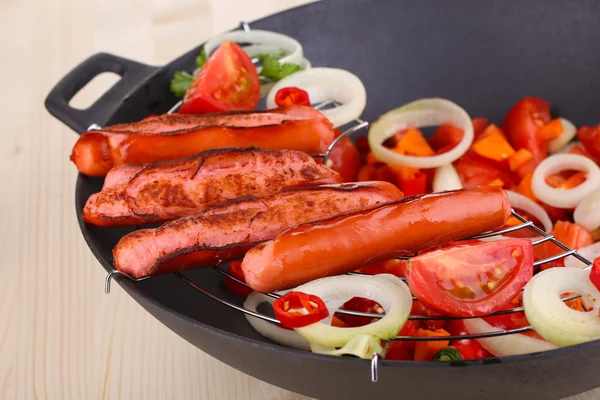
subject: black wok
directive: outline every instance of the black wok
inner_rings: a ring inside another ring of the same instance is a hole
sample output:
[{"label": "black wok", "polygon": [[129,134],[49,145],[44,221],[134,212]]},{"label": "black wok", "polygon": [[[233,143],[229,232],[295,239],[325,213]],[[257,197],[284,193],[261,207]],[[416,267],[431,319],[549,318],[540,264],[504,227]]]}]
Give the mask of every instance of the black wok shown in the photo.
[{"label": "black wok", "polygon": [[[538,96],[549,100],[555,109],[578,125],[598,123],[600,98],[600,54],[597,50],[600,39],[600,1],[490,1],[330,0],[297,8],[251,23],[251,27],[278,31],[294,37],[303,44],[306,57],[316,66],[330,66],[348,69],[360,77],[367,88],[368,100],[363,118],[372,121],[385,111],[418,98],[435,96],[452,99],[473,115],[484,115],[499,123],[510,106],[524,96]],[[274,385],[321,399],[334,398],[488,398],[559,398],[600,386],[600,376],[596,370],[600,356],[600,342],[594,342],[539,354],[454,363],[432,363],[379,361],[379,382],[371,383],[370,361],[316,355],[283,347],[272,343],[252,330],[242,314],[211,300],[171,274],[136,283],[123,280],[118,281],[130,295],[164,324],[197,347],[235,368]],[[169,81],[174,72],[181,69],[192,70],[200,48],[196,48],[161,68],[149,66],[108,54],[97,54],[84,61],[60,81],[48,96],[46,106],[51,113],[78,133],[85,131],[92,123],[104,125],[138,120],[149,114],[165,113],[178,101],[169,91]],[[131,229],[102,229],[83,224],[80,211],[89,195],[100,190],[103,181],[79,175],[75,192],[77,217],[89,247],[106,270],[112,270],[111,250],[121,236]],[[116,72],[123,78],[87,110],[74,110],[67,105],[72,96],[95,76],[104,71]],[[187,273],[189,278],[219,296],[229,298],[216,271],[209,269]]]}]

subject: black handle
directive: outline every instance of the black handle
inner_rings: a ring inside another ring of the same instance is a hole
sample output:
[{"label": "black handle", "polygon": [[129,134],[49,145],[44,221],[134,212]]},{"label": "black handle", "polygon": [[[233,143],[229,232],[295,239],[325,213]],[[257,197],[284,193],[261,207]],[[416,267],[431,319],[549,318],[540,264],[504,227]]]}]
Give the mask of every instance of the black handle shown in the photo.
[{"label": "black handle", "polygon": [[[45,101],[45,106],[51,114],[74,130],[79,133],[86,131],[91,124],[95,123],[103,126],[127,96],[158,68],[106,53],[99,53],[90,57],[78,65],[63,78],[51,91]],[[68,104],[75,94],[95,77],[104,72],[113,72],[121,76],[120,80],[89,107],[81,110],[73,108]]]}]

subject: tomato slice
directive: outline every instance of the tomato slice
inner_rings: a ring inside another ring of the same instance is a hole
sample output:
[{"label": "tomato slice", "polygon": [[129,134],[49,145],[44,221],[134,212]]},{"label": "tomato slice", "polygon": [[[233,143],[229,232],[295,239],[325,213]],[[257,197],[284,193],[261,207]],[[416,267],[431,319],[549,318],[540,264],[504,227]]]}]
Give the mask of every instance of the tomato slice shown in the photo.
[{"label": "tomato slice", "polygon": [[[553,228],[552,233],[556,239],[567,246],[576,250],[590,245],[594,243],[591,233],[580,225],[566,221],[558,221]],[[564,252],[564,250],[550,241],[537,245],[534,249],[534,255],[536,260],[540,260],[554,256]],[[564,258],[547,263],[541,265],[542,270],[554,267],[560,267],[564,265]]]},{"label": "tomato slice", "polygon": [[544,125],[550,121],[550,108],[548,103],[540,98],[530,97],[526,97],[519,102],[509,111],[504,120],[502,128],[508,137],[515,150],[523,148],[531,152],[535,165],[539,163],[547,156],[547,141],[542,138],[538,133],[539,129]]},{"label": "tomato slice", "polygon": [[499,310],[507,304],[517,295],[533,274],[533,249],[530,239],[507,239],[507,240],[455,247],[450,249],[433,252],[415,257],[408,262],[408,279],[410,288],[413,294],[428,307],[443,314],[465,317],[472,316],[483,316]]},{"label": "tomato slice", "polygon": [[273,309],[277,318],[285,328],[297,328],[306,326],[317,322],[327,317],[329,312],[323,301],[317,296],[301,292],[293,291],[285,294],[273,302]]},{"label": "tomato slice", "polygon": [[195,78],[186,92],[179,113],[195,113],[218,112],[238,110],[254,110],[260,101],[260,82],[256,68],[249,57],[240,46],[227,40],[212,54]]}]

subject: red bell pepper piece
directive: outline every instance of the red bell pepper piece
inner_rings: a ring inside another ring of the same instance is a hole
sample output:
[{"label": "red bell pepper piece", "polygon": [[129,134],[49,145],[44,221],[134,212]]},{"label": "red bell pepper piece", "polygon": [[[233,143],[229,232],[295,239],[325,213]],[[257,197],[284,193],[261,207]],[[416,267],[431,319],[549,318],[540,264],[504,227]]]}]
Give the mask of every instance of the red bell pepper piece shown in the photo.
[{"label": "red bell pepper piece", "polygon": [[327,317],[329,314],[328,310],[323,301],[317,296],[300,292],[292,291],[282,296],[273,302],[273,309],[277,318],[281,323],[283,327],[290,328],[297,328],[306,326],[317,322]]},{"label": "red bell pepper piece", "polygon": [[594,159],[600,159],[600,126],[592,127],[583,126],[577,131],[577,135],[579,139],[587,151],[591,154]]},{"label": "red bell pepper piece", "polygon": [[427,183],[427,175],[420,171],[413,176],[415,177],[407,178],[398,177],[397,185],[404,194],[407,197],[426,193]]},{"label": "red bell pepper piece", "polygon": [[279,90],[276,94],[275,98],[275,102],[278,107],[303,106],[311,106],[309,96],[307,92],[299,88],[295,87],[286,87]]},{"label": "red bell pepper piece", "polygon": [[[360,297],[354,297],[342,305],[339,309],[345,310],[362,312],[376,314],[382,314],[386,311],[378,303],[373,300]],[[373,318],[350,315],[342,314],[338,314],[338,318],[344,322],[348,327],[358,327],[366,325],[379,320],[378,318]]]},{"label": "red bell pepper piece", "polygon": [[592,268],[590,272],[590,279],[594,286],[600,290],[600,257],[599,257],[594,260]]},{"label": "red bell pepper piece", "polygon": [[[451,341],[450,345],[458,350],[461,354],[464,360],[469,360],[485,358],[493,356],[476,340],[474,339],[463,339],[459,340],[455,340]],[[446,322],[445,330],[449,332],[453,336],[464,336],[469,334],[463,320],[451,320]]]}]

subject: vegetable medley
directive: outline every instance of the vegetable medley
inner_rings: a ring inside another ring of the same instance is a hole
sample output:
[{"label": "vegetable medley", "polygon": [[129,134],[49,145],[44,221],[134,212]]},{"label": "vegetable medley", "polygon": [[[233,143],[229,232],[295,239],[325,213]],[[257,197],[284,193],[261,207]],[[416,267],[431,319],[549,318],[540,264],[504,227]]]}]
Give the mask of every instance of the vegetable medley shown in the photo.
[{"label": "vegetable medley", "polygon": [[[548,101],[529,96],[512,105],[498,104],[509,108],[503,121],[490,121],[484,116],[471,116],[457,105],[445,99],[421,99],[385,113],[371,125],[368,136],[343,137],[327,156],[326,165],[339,172],[345,182],[386,181],[400,188],[405,197],[478,186],[499,186],[507,192],[513,209],[539,229],[520,229],[495,237],[452,242],[399,259],[393,259],[364,266],[353,275],[318,279],[281,295],[272,305],[280,326],[247,317],[256,330],[272,340],[291,346],[325,354],[370,357],[375,350],[391,360],[439,361],[469,360],[542,351],[600,338],[600,306],[600,258],[595,260],[591,272],[575,257],[556,257],[566,251],[538,233],[544,231],[590,260],[600,257],[600,127],[577,126],[562,116],[551,115]],[[170,87],[174,94],[183,97],[180,113],[200,113],[256,109],[265,87],[270,88],[266,104],[271,108],[334,102],[340,107],[322,110],[336,128],[344,126],[359,117],[366,103],[365,88],[357,77],[344,70],[312,67],[293,46],[285,51],[275,45],[266,53],[263,40],[244,49],[230,41],[222,41],[212,53],[201,52],[196,73],[176,72]],[[225,288],[246,298],[246,308],[273,300],[227,277]],[[473,339],[459,337],[517,329],[518,334]],[[239,281],[245,281],[240,261],[230,262],[228,272]],[[503,229],[523,224],[512,215]],[[422,127],[437,127],[427,136]],[[427,337],[431,340],[409,340],[413,337]]]}]

